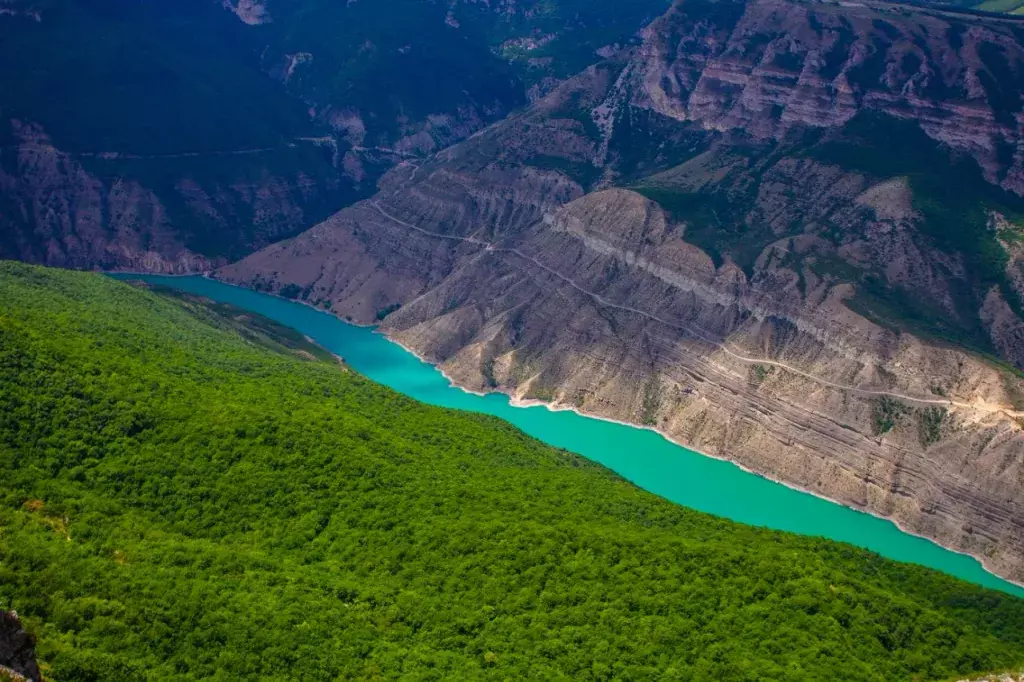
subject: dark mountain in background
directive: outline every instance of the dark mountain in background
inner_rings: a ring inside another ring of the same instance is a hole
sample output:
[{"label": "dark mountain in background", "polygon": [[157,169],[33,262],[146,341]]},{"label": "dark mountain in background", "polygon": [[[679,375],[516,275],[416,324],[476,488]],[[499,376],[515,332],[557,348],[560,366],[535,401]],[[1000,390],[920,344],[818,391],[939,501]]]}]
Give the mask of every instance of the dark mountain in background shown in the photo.
[{"label": "dark mountain in background", "polygon": [[0,256],[69,267],[182,271],[203,269],[231,260],[308,227],[373,190],[376,178],[399,159],[418,156],[455,142],[502,117],[553,82],[598,60],[597,49],[629,39],[643,23],[664,11],[665,0],[635,0],[623,3],[548,2],[541,9],[423,1],[270,3],[193,0],[171,3],[110,0],[5,0],[0,5],[0,54],[10,65],[0,95]]}]

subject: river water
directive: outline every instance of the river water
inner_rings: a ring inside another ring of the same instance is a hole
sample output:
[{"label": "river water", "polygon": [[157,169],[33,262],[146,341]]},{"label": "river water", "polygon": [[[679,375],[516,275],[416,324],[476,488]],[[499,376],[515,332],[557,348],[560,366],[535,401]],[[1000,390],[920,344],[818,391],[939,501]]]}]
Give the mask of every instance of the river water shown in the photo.
[{"label": "river water", "polygon": [[890,522],[764,479],[725,461],[711,458],[672,443],[650,430],[578,415],[570,411],[552,411],[542,406],[514,407],[504,394],[475,395],[455,387],[435,368],[371,329],[348,324],[334,316],[294,302],[196,276],[119,275],[189,292],[255,312],[299,331],[342,358],[352,368],[375,381],[424,403],[490,414],[506,420],[535,438],[601,463],[642,488],[687,507],[749,524],[814,536],[821,536],[863,547],[893,559],[924,565],[970,581],[1024,597],[1024,589],[987,572],[977,560],[904,532]]}]

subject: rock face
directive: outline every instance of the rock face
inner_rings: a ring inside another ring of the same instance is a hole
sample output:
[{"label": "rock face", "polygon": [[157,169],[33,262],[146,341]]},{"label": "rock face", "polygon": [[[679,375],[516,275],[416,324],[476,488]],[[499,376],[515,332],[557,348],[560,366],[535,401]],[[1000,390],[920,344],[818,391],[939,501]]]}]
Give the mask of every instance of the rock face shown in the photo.
[{"label": "rock face", "polygon": [[[303,228],[329,211],[331,192],[338,192],[340,181],[328,171],[318,177],[306,174],[318,166],[281,164],[278,151],[240,155],[246,158],[226,173],[212,178],[203,166],[212,161],[197,153],[177,159],[136,157],[117,154],[71,154],[58,149],[39,126],[13,120],[14,144],[0,151],[0,258],[17,259],[59,267],[113,269],[171,273],[202,272]],[[285,154],[308,153],[304,150],[286,149]]]},{"label": "rock face", "polygon": [[34,644],[30,636],[25,633],[15,612],[0,611],[0,677],[17,682],[27,680],[34,682],[38,682],[42,679],[40,671],[35,659]]},{"label": "rock face", "polygon": [[1014,19],[980,18],[884,3],[837,3],[767,0],[712,9],[708,2],[681,1],[645,30],[645,40],[634,66],[638,90],[636,103],[675,119],[697,121],[714,130],[743,129],[755,137],[780,136],[794,126],[830,127],[843,124],[863,109],[879,110],[896,117],[917,121],[929,136],[974,156],[983,166],[987,178],[1020,192],[1024,190],[1020,96],[1024,75],[1023,29]]},{"label": "rock face", "polygon": [[[1004,576],[1024,582],[1024,381],[1011,368],[988,360],[981,352],[1020,361],[1018,227],[1007,217],[1018,198],[996,186],[1016,189],[1017,155],[1000,151],[1019,140],[1020,126],[996,95],[984,43],[998,44],[1014,70],[1020,66],[1013,24],[881,4],[845,6],[768,0],[743,4],[685,1],[650,26],[641,47],[568,80],[530,108],[421,163],[401,165],[382,178],[378,195],[347,209],[305,233],[216,272],[226,280],[272,291],[296,283],[307,301],[362,323],[383,319],[383,331],[442,367],[459,385],[549,401],[591,413],[655,427],[678,442],[739,462],[753,471],[894,520],[904,528],[975,556]],[[941,217],[953,211],[962,230],[947,232]],[[940,191],[951,176],[961,192]],[[913,167],[894,161],[908,156],[920,162]]]}]

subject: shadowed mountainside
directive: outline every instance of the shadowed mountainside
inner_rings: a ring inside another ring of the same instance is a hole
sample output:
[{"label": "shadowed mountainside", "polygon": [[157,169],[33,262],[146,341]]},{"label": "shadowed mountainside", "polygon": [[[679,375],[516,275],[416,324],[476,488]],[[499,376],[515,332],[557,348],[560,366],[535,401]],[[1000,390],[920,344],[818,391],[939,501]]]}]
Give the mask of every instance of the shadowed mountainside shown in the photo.
[{"label": "shadowed mountainside", "polygon": [[543,3],[543,7],[417,1],[271,3],[186,0],[169,4],[91,0],[5,0],[0,5],[0,56],[11,65],[0,96],[0,256],[66,267],[182,272],[211,269],[316,224],[337,210],[373,192],[379,175],[402,159],[418,157],[459,140],[502,117],[567,76],[629,41],[642,24],[664,11],[667,0],[592,3],[570,0]]}]

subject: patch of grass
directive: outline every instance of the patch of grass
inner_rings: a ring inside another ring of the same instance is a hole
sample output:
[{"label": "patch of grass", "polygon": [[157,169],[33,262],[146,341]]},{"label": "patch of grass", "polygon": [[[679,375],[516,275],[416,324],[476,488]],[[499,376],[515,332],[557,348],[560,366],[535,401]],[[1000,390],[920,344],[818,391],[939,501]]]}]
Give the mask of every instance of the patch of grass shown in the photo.
[{"label": "patch of grass", "polygon": [[872,432],[877,436],[881,436],[895,428],[905,416],[911,413],[912,409],[897,399],[885,395],[872,399]]},{"label": "patch of grass", "polygon": [[1024,4],[1021,0],[988,0],[974,6],[974,8],[982,11],[998,13],[1013,13],[1020,9]]},{"label": "patch of grass", "polygon": [[529,398],[543,402],[548,403],[554,402],[555,398],[555,390],[552,388],[541,386],[531,386],[528,395]]},{"label": "patch of grass", "polygon": [[919,429],[919,435],[922,446],[926,448],[938,442],[942,437],[942,428],[947,416],[947,409],[939,407],[934,407],[917,410]]},{"label": "patch of grass", "polygon": [[535,155],[523,160],[525,164],[539,169],[560,172],[576,182],[585,189],[591,187],[601,176],[603,170],[599,167],[590,162],[573,160],[562,157],[550,155]]},{"label": "patch of grass", "polygon": [[775,367],[770,365],[754,364],[749,367],[748,372],[748,380],[751,385],[755,386],[759,386],[775,371]]},{"label": "patch of grass", "polygon": [[397,302],[388,305],[378,310],[375,315],[375,319],[379,322],[384,320],[387,316],[401,308],[402,304]]},{"label": "patch of grass", "polygon": [[661,406],[661,397],[660,380],[657,374],[654,374],[645,386],[642,399],[641,408],[641,423],[645,425],[652,426],[657,425],[657,413]]},{"label": "patch of grass", "polygon": [[299,298],[303,292],[303,288],[297,284],[290,283],[280,288],[277,294],[284,298],[294,300]]},{"label": "patch of grass", "polygon": [[864,271],[838,256],[831,254],[817,254],[810,265],[811,270],[821,278],[834,278],[846,282],[857,282],[863,277]]},{"label": "patch of grass", "polygon": [[483,363],[481,367],[481,373],[487,386],[492,389],[497,387],[498,383],[494,374],[494,367],[495,359],[492,357],[488,357]]}]

